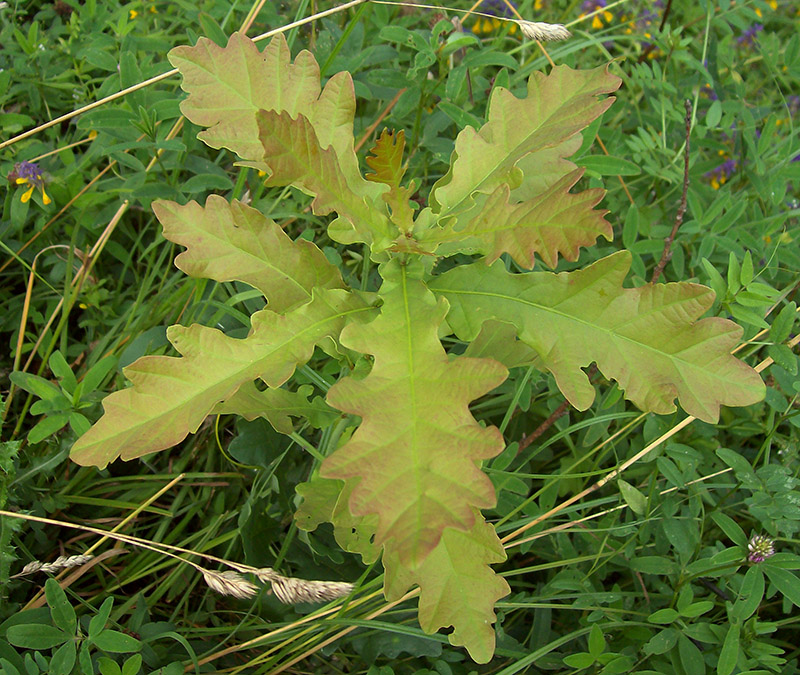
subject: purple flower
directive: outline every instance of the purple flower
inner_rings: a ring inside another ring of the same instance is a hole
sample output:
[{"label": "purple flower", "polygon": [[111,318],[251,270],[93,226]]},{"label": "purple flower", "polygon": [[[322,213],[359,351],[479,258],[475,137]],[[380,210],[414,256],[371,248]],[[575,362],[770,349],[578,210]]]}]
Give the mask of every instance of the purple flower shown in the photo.
[{"label": "purple flower", "polygon": [[[508,18],[513,18],[514,16],[513,12],[509,9],[508,4],[503,0],[483,0],[482,6],[479,9],[484,12]],[[516,8],[516,4],[511,1],[511,5]]]},{"label": "purple flower", "polygon": [[737,38],[737,44],[740,46],[752,46],[758,33],[762,31],[764,27],[762,24],[754,24],[751,28],[747,29],[744,33]]},{"label": "purple flower", "polygon": [[46,205],[51,203],[51,199],[47,194],[44,187],[43,173],[40,167],[34,162],[23,161],[15,164],[13,169],[7,177],[8,181],[13,185],[29,185],[29,188],[21,195],[21,200],[24,204],[29,201],[35,189],[39,188],[42,193],[43,203]]},{"label": "purple flower", "polygon": [[748,549],[749,553],[747,558],[749,562],[756,564],[760,563],[775,554],[774,543],[772,539],[764,535],[754,535],[750,540],[748,544]]},{"label": "purple flower", "polygon": [[737,169],[737,164],[735,160],[731,158],[729,158],[712,170],[706,173],[705,177],[710,179],[711,186],[717,191]]}]

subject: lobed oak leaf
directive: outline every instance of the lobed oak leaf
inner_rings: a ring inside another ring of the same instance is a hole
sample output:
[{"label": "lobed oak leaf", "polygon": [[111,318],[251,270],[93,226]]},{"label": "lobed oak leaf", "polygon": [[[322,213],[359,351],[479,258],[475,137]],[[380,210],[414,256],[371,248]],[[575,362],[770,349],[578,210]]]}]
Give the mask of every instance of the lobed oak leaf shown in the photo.
[{"label": "lobed oak leaf", "polygon": [[379,294],[384,301],[378,317],[369,323],[348,326],[339,338],[346,347],[375,356],[371,373],[359,382],[351,378],[342,379],[327,392],[329,405],[360,417],[362,422],[350,440],[323,461],[320,476],[345,480],[358,479],[349,500],[353,516],[378,515],[375,541],[380,546],[392,541],[392,547],[404,565],[418,565],[438,544],[445,527],[469,530],[475,522],[475,509],[493,506],[495,497],[491,482],[477,464],[499,453],[505,445],[497,428],[482,428],[470,414],[468,403],[499,385],[507,375],[506,369],[494,360],[460,358],[450,361],[439,340],[437,333],[447,311],[447,302],[437,302],[421,281],[409,278],[406,269],[393,262],[383,268],[384,284]]},{"label": "lobed oak leaf", "polygon": [[255,114],[259,110],[284,111],[293,116],[309,110],[320,95],[320,80],[318,64],[311,53],[305,50],[301,51],[293,63],[288,45],[281,33],[272,39],[261,54],[251,39],[239,33],[233,33],[225,47],[220,47],[207,38],[200,38],[195,46],[179,46],[167,54],[171,64],[179,70],[183,77],[181,86],[189,95],[180,105],[181,111],[191,122],[207,129],[197,136],[213,148],[227,147],[244,159],[259,160],[263,152],[259,142]]},{"label": "lobed oak leaf", "polygon": [[366,157],[366,163],[376,172],[365,176],[366,180],[382,183],[389,185],[390,190],[383,194],[383,198],[391,210],[391,220],[399,229],[403,233],[410,233],[413,228],[413,210],[409,203],[413,189],[401,186],[401,182],[406,170],[402,163],[405,144],[405,132],[401,130],[395,134],[384,129],[371,151],[373,155]]},{"label": "lobed oak leaf", "polygon": [[387,545],[383,560],[386,571],[385,582],[386,597],[391,601],[400,597],[413,585],[420,586],[419,621],[424,632],[432,633],[444,627],[453,626],[454,630],[448,638],[453,646],[465,646],[473,660],[479,663],[489,663],[495,650],[495,632],[492,626],[496,619],[494,608],[496,601],[510,593],[509,584],[500,576],[496,575],[489,565],[506,560],[506,554],[493,526],[487,523],[476,512],[474,526],[467,531],[450,528],[445,529],[439,542],[423,561],[412,567],[404,566],[392,543]]},{"label": "lobed oak leaf", "polygon": [[236,280],[246,283],[260,291],[269,300],[269,310],[281,312],[310,300],[313,288],[340,288],[344,286],[339,270],[329,262],[314,243],[301,239],[293,242],[276,223],[256,210],[235,200],[230,203],[222,197],[210,195],[204,207],[193,201],[183,206],[171,201],[159,200],[153,202],[153,209],[163,227],[165,238],[188,248],[176,257],[175,265],[190,276],[213,279],[221,283]]},{"label": "lobed oak leaf", "polygon": [[[614,101],[613,97],[598,99],[600,95],[614,92],[622,82],[605,67],[588,70],[574,70],[565,65],[554,66],[549,74],[534,72],[528,82],[527,98],[520,99],[501,87],[495,89],[490,100],[486,123],[477,131],[467,126],[457,137],[449,171],[433,187],[430,199],[431,208],[442,218],[455,215],[472,207],[471,200],[475,192],[490,194],[503,184],[511,182],[511,188],[529,192],[525,198],[532,197],[548,185],[536,177],[540,163],[565,167],[562,159],[579,146],[576,134],[607,109]],[[535,182],[535,190],[524,184],[526,180]]]},{"label": "lobed oak leaf", "polygon": [[375,188],[379,193],[389,189],[383,185],[369,182],[360,177],[349,177],[341,170],[336,153],[331,149],[321,149],[314,128],[303,114],[293,118],[286,113],[262,110],[256,116],[263,153],[263,159],[272,174],[265,184],[271,186],[294,185],[313,197],[312,208],[315,214],[325,215],[335,210],[340,218],[329,226],[329,234],[338,241],[374,243],[387,247],[393,234],[385,213],[374,206]]},{"label": "lobed oak leaf", "polygon": [[475,199],[476,207],[457,218],[452,225],[424,232],[420,239],[423,244],[442,242],[436,249],[437,254],[445,256],[466,250],[483,253],[485,263],[490,264],[499,258],[502,253],[509,253],[522,268],[530,269],[534,267],[534,254],[538,254],[550,268],[557,266],[559,254],[570,261],[577,261],[581,246],[591,246],[600,235],[610,241],[613,237],[612,227],[604,217],[608,210],[593,210],[603,197],[604,191],[600,189],[591,189],[572,195],[569,190],[583,174],[583,169],[575,169],[535,197],[523,202],[511,203],[509,185],[501,185],[488,196],[479,195]]},{"label": "lobed oak leaf", "polygon": [[432,290],[451,303],[447,321],[459,337],[468,341],[475,337],[487,318],[515,324],[519,338],[537,352],[540,367],[552,372],[563,395],[580,411],[589,408],[596,392],[582,369],[594,361],[603,375],[617,381],[628,399],[643,410],[664,414],[674,411],[676,396],[686,412],[706,422],[717,422],[720,404],[738,406],[753,404],[764,397],[764,385],[758,373],[729,353],[741,337],[742,329],[730,320],[712,317],[696,321],[712,305],[714,294],[709,288],[689,283],[658,284],[628,289],[621,286],[630,266],[631,254],[623,250],[575,272],[557,274],[542,272],[511,274],[499,262],[490,267],[473,264],[446,272],[430,284]]},{"label": "lobed oak leaf", "polygon": [[234,339],[217,330],[195,324],[189,327],[171,326],[166,335],[181,357],[147,356],[141,358],[123,371],[134,386],[113,393],[103,400],[104,414],[73,446],[70,456],[78,464],[104,467],[118,457],[127,460],[174,446],[196,430],[217,404],[231,398],[244,383],[260,379],[273,388],[279,387],[292,375],[296,367],[309,359],[317,343],[338,334],[349,315],[370,310],[357,295],[338,289],[315,291],[311,301],[283,315],[266,310],[253,314],[251,334],[245,339]]},{"label": "lobed oak leaf", "polygon": [[344,550],[361,555],[364,564],[370,564],[376,560],[380,553],[380,547],[376,546],[372,540],[374,536],[377,518],[373,516],[360,517],[351,515],[347,504],[356,480],[346,481],[321,478],[317,476],[308,481],[297,486],[296,491],[303,499],[295,514],[295,521],[300,529],[310,532],[316,529],[322,522],[331,522],[334,527],[334,536],[337,542]]}]

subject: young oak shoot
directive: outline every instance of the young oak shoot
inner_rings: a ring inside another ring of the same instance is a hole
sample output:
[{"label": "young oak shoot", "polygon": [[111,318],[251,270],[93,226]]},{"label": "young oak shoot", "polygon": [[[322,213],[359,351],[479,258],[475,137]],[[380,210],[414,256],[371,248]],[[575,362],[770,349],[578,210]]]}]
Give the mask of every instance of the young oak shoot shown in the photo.
[{"label": "young oak shoot", "polygon": [[[293,61],[284,38],[278,35],[261,54],[251,41],[237,33],[224,48],[205,39],[170,52],[170,60],[183,74],[183,115],[205,129],[198,136],[211,147],[231,149],[245,165],[265,170],[268,186],[292,185],[311,196],[316,215],[334,214],[327,234],[338,243],[366,245],[383,281],[376,294],[349,288],[314,243],[290,239],[273,221],[248,206],[213,196],[203,205],[158,201],[152,205],[167,238],[187,248],[175,262],[185,273],[221,281],[239,280],[262,292],[268,305],[252,315],[249,337],[239,340],[202,325],[170,327],[168,337],[180,356],[145,356],[124,371],[134,386],[108,396],[104,415],[71,449],[75,462],[100,466],[171,447],[196,430],[207,415],[219,412],[265,417],[281,433],[291,433],[291,417],[320,415],[320,404],[308,401],[309,389],[285,386],[317,346],[346,366],[353,351],[373,358],[367,377],[343,376],[327,393],[327,405],[362,419],[349,440],[325,459],[318,474],[297,489],[304,499],[296,518],[305,530],[332,521],[339,544],[369,561],[382,557],[387,598],[398,598],[414,585],[420,586],[419,621],[425,632],[452,625],[451,644],[465,646],[474,660],[487,663],[494,653],[494,605],[510,588],[489,566],[506,559],[502,544],[479,510],[495,504],[494,488],[479,466],[505,447],[499,431],[474,419],[468,405],[500,384],[523,350],[538,368],[551,372],[568,401],[583,411],[593,403],[594,391],[583,369],[594,362],[605,377],[617,381],[627,398],[643,410],[666,414],[679,405],[702,421],[716,422],[721,405],[748,405],[762,398],[765,388],[756,372],[729,354],[742,329],[722,318],[700,318],[714,299],[711,289],[685,282],[623,289],[631,257],[625,250],[572,273],[511,273],[499,258],[505,252],[524,269],[532,269],[535,254],[550,267],[613,233],[603,211],[595,209],[603,191],[569,192],[583,173],[568,159],[582,143],[579,132],[609,107],[621,80],[603,68],[579,72],[562,65],[531,76],[525,98],[498,87],[492,93],[485,125],[460,131],[448,171],[431,189],[428,206],[415,213],[408,200],[414,190],[404,183],[403,134],[382,134],[367,161],[375,173],[362,177],[353,147],[354,85],[348,72],[335,74],[321,89],[318,65],[305,50]],[[439,338],[448,332],[473,345],[481,357],[448,355]],[[437,275],[434,262],[457,253],[479,254],[478,258]]]}]

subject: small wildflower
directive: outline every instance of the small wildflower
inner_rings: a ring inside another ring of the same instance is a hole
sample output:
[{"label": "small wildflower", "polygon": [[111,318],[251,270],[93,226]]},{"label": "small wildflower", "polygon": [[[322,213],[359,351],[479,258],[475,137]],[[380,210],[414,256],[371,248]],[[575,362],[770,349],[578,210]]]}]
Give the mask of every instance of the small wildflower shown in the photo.
[{"label": "small wildflower", "polygon": [[773,540],[765,535],[756,535],[750,538],[748,545],[749,554],[747,558],[749,562],[757,564],[762,562],[768,558],[774,555],[775,552]]},{"label": "small wildflower", "polygon": [[597,29],[603,28],[604,24],[610,24],[614,18],[613,14],[605,8],[607,4],[607,0],[585,0],[581,5],[582,12],[578,18],[582,18],[590,14],[595,13],[592,19],[592,28]]},{"label": "small wildflower", "polygon": [[131,9],[133,10],[129,10],[129,19],[132,20],[136,19],[140,13],[136,10]]},{"label": "small wildflower", "polygon": [[710,178],[710,184],[714,190],[719,190],[721,186],[725,184],[730,176],[734,173],[737,167],[737,162],[733,159],[728,159],[714,169],[706,173],[705,177]]},{"label": "small wildflower", "polygon": [[749,28],[737,38],[737,45],[741,47],[748,47],[754,45],[757,34],[763,30],[764,26],[757,23]]},{"label": "small wildflower", "polygon": [[48,205],[52,201],[45,191],[42,171],[36,163],[24,161],[15,164],[14,168],[7,178],[9,182],[15,185],[29,185],[28,189],[21,195],[21,203],[27,203],[30,199],[35,189],[38,188],[42,191],[43,204]]},{"label": "small wildflower", "polygon": [[[483,4],[480,9],[487,12],[503,18],[512,18],[515,16],[516,4],[510,3],[511,7],[503,0],[484,0]],[[488,34],[500,28],[506,22],[501,22],[499,18],[478,17],[471,29],[474,34],[479,35],[483,35]],[[512,33],[516,32],[517,28],[516,24],[512,23],[509,32]]]}]

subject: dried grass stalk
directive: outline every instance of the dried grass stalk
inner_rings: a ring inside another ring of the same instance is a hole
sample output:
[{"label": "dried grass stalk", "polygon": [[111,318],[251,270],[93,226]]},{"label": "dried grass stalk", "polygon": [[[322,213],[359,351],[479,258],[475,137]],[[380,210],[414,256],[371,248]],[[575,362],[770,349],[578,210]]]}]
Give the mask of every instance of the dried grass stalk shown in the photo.
[{"label": "dried grass stalk", "polygon": [[72,556],[60,556],[50,563],[44,563],[40,561],[34,561],[26,564],[20,572],[10,578],[15,578],[28,575],[37,572],[51,573],[64,569],[83,565],[94,557],[93,555],[74,555]]},{"label": "dried grass stalk", "polygon": [[211,589],[223,595],[227,595],[242,599],[253,597],[259,591],[257,586],[248,581],[237,572],[231,570],[220,572],[199,568],[202,573],[207,584]]},{"label": "dried grass stalk", "polygon": [[270,568],[261,568],[253,572],[260,580],[271,584],[272,591],[279,600],[286,604],[292,604],[304,602],[315,603],[329,601],[349,594],[354,589],[353,584],[346,582],[341,582],[306,580],[280,575]]},{"label": "dried grass stalk", "polygon": [[529,40],[548,41],[560,41],[568,39],[571,35],[568,29],[564,26],[560,24],[552,24],[540,22],[535,22],[523,20],[517,20],[516,22],[519,26],[524,36]]}]

